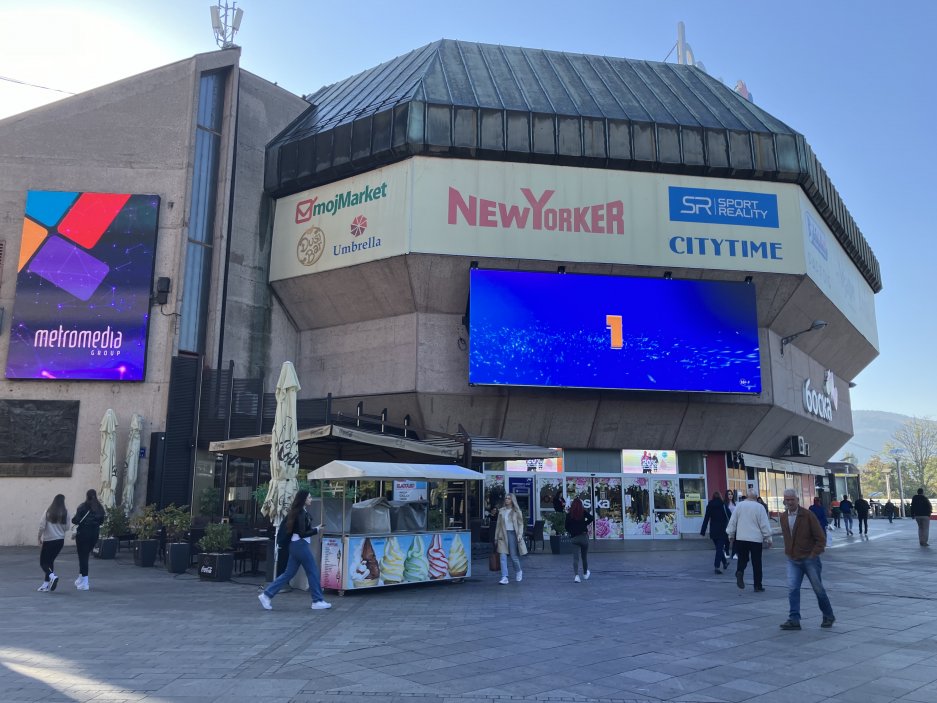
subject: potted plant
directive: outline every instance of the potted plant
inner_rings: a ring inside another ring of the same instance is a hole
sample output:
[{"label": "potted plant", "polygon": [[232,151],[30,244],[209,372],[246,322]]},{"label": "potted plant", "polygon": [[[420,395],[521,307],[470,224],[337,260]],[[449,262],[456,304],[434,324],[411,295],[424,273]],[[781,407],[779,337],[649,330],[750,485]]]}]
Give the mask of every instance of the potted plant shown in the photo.
[{"label": "potted plant", "polygon": [[127,517],[122,507],[116,505],[105,509],[105,519],[100,528],[100,538],[93,552],[96,558],[111,559],[115,558],[119,545],[119,537],[128,533],[130,529]]},{"label": "potted plant", "polygon": [[130,526],[136,537],[134,544],[134,563],[139,566],[150,567],[154,565],[158,553],[159,541],[155,538],[160,526],[160,517],[155,504],[148,504],[130,519]]},{"label": "potted plant", "polygon": [[230,525],[226,523],[207,524],[204,535],[198,544],[203,551],[199,557],[199,578],[203,580],[224,581],[229,580],[233,569],[233,556],[231,552],[232,536]]},{"label": "potted plant", "polygon": [[192,519],[188,506],[177,507],[172,503],[160,512],[160,521],[166,532],[166,566],[168,571],[172,573],[184,573],[188,568],[190,560],[190,545],[186,538],[192,523]]},{"label": "potted plant", "polygon": [[569,539],[565,537],[566,533],[565,522],[566,516],[566,512],[554,512],[552,513],[546,513],[544,516],[550,528],[550,536],[551,552],[554,554],[561,554],[564,550],[564,541],[568,543]]}]

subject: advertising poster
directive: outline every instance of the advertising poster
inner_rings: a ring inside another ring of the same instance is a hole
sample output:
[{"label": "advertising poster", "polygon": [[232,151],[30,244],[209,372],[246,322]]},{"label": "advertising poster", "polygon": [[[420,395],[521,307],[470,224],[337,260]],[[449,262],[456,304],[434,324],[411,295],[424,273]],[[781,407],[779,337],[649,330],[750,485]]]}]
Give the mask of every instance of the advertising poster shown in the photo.
[{"label": "advertising poster", "polygon": [[652,533],[652,525],[650,521],[650,496],[649,485],[650,481],[649,477],[640,476],[625,480],[623,488],[624,498],[624,534],[630,537],[650,537]]},{"label": "advertising poster", "polygon": [[623,524],[622,480],[617,478],[597,477],[594,481],[595,522],[594,527],[595,538],[609,540],[624,539]]},{"label": "advertising poster", "polygon": [[561,456],[556,458],[550,458],[519,460],[511,460],[505,461],[505,469],[508,471],[527,471],[550,472],[561,473],[563,470],[563,460]]},{"label": "advertising poster", "polygon": [[678,536],[679,532],[676,519],[676,482],[672,480],[653,480],[654,523],[654,536]]},{"label": "advertising poster", "polygon": [[348,537],[348,551],[350,555],[346,569],[346,582],[351,589],[357,589],[460,578],[470,576],[470,532],[439,532],[435,533],[407,534],[377,537]]},{"label": "advertising poster", "polygon": [[394,481],[393,500],[406,502],[423,501],[427,500],[427,482],[413,481]]},{"label": "advertising poster", "polygon": [[337,590],[343,590],[341,585],[343,555],[341,538],[335,537],[323,537],[321,541],[321,571],[320,582],[322,587]]},{"label": "advertising poster", "polygon": [[159,196],[84,192],[28,191],[20,247],[6,374],[7,379],[144,381],[159,202]]},{"label": "advertising poster", "polygon": [[675,451],[655,449],[641,449],[637,450],[622,450],[622,472],[627,473],[657,473],[672,474],[677,473],[677,455]]}]

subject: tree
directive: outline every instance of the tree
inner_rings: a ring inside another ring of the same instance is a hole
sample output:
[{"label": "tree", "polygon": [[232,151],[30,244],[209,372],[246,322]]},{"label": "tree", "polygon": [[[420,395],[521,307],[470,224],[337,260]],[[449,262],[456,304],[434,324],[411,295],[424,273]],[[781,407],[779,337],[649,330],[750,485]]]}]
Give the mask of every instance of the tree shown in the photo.
[{"label": "tree", "polygon": [[924,487],[926,495],[933,495],[937,482],[937,424],[928,418],[912,417],[893,434],[896,449],[903,450],[902,463],[907,470],[907,479],[912,485],[909,492],[913,494],[917,488]]},{"label": "tree", "polygon": [[[867,497],[876,492],[886,493],[886,489],[888,485],[886,481],[886,476],[892,476],[895,467],[894,462],[887,460],[883,460],[879,455],[874,455],[867,461],[865,465],[859,467],[859,471],[861,478],[862,493]],[[897,494],[897,482],[892,484]]]}]

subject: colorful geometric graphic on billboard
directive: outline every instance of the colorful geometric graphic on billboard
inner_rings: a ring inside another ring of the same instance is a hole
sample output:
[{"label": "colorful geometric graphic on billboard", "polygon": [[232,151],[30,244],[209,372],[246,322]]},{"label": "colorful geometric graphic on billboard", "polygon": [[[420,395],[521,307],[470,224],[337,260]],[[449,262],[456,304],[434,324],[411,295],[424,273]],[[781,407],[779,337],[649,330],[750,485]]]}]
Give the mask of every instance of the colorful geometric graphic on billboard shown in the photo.
[{"label": "colorful geometric graphic on billboard", "polygon": [[154,267],[159,197],[154,195],[39,191],[28,191],[22,234],[6,378],[20,379],[139,381],[144,380],[151,291]]}]

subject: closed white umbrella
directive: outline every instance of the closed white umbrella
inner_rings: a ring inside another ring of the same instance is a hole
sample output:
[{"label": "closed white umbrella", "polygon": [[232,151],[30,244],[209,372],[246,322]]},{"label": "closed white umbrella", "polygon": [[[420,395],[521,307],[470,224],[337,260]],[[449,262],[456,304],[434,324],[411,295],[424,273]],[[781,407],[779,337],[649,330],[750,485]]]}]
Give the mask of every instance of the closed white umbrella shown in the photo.
[{"label": "closed white umbrella", "polygon": [[298,487],[296,476],[299,468],[298,431],[296,420],[296,401],[297,393],[301,388],[292,363],[288,361],[283,363],[275,391],[277,405],[272,433],[270,465],[271,478],[268,492],[261,511],[278,528],[281,521],[287,514]]},{"label": "closed white umbrella", "polygon": [[143,419],[141,415],[134,413],[131,420],[126,454],[123,466],[124,482],[122,503],[124,511],[128,515],[133,511],[134,505],[135,484],[138,476],[139,456]]},{"label": "closed white umbrella", "polygon": [[118,424],[116,416],[113,410],[108,408],[101,422],[100,429],[101,433],[100,450],[101,489],[99,493],[100,502],[105,508],[114,506],[116,502],[116,494],[118,478],[116,455],[116,432]]}]

